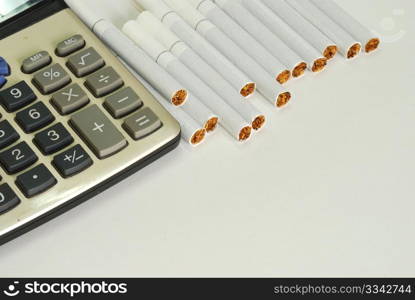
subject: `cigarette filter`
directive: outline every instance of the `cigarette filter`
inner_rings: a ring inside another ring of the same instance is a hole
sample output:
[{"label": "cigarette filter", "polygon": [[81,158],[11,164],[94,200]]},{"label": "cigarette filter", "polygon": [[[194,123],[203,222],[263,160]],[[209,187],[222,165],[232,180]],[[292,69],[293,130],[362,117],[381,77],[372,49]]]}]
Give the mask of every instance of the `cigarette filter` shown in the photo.
[{"label": "cigarette filter", "polygon": [[[146,11],[138,16],[137,21],[140,25],[146,28],[148,32],[157,39],[177,57],[202,80],[206,83],[217,93],[223,98],[239,98],[239,97],[234,88],[197,54],[165,26],[154,16],[150,12]],[[266,79],[260,81],[259,87],[262,87],[262,82],[271,82],[264,88],[271,87],[269,91],[274,94],[269,93],[269,100],[278,107],[282,107],[289,102],[291,98],[291,94],[285,90],[272,79],[268,76],[265,76]]]},{"label": "cigarette filter", "polygon": [[254,91],[255,83],[245,74],[233,64],[221,53],[204,39],[183,20],[183,19],[161,0],[136,0],[141,6],[150,11],[172,31],[191,47],[205,60],[230,83],[244,96]]},{"label": "cigarette filter", "polygon": [[111,47],[116,54],[124,58],[127,63],[137,72],[145,78],[150,83],[167,99],[174,105],[179,106],[184,104],[188,97],[188,91],[176,80],[150,58],[143,50],[138,47],[116,27],[110,22],[103,20],[99,20],[94,27],[94,31],[107,45],[111,45]]},{"label": "cigarette filter", "polygon": [[[228,57],[234,64],[238,66],[246,73],[256,81],[258,90],[277,107],[282,107],[287,103],[286,95],[290,98],[290,94],[271,78],[267,72],[248,55],[243,51],[219,29],[196,10],[181,0],[164,0],[170,3],[177,2],[177,12],[186,20],[199,31],[199,33],[203,36],[213,45]],[[214,70],[208,70],[209,66],[194,53],[190,53],[191,49],[182,49],[178,57],[182,57],[187,63],[188,67],[199,70],[201,74],[196,74],[206,82],[213,82],[213,85],[218,85],[219,78],[212,80],[212,76],[208,77],[204,75],[212,74]],[[227,88],[223,86],[215,89],[220,95],[224,95],[221,91]],[[198,59],[198,61],[189,61],[190,57],[194,60]],[[147,26],[155,29],[156,25]],[[205,64],[203,68],[199,68],[201,64]],[[185,50],[188,54],[184,54]],[[283,97],[286,100],[282,101]],[[226,90],[233,90],[228,88]],[[178,45],[176,42],[174,45]]]},{"label": "cigarette filter", "polygon": [[312,2],[334,21],[342,27],[346,31],[359,41],[361,44],[365,46],[365,51],[368,53],[373,51],[377,49],[380,43],[380,38],[373,34],[372,31],[363,25],[351,15],[333,1],[329,0],[312,0]]},{"label": "cigarette filter", "polygon": [[247,9],[241,5],[240,1],[226,0],[215,0],[215,3],[219,5],[222,8],[237,22],[257,40],[269,51],[285,65],[291,72],[293,77],[299,77],[303,75],[307,67],[307,63],[305,62],[277,36],[276,36],[263,24]]},{"label": "cigarette filter", "polygon": [[311,23],[315,26],[322,32],[336,43],[339,49],[340,53],[348,59],[354,58],[360,53],[361,49],[361,43],[359,42],[330,18],[310,1],[308,0],[287,0],[285,1],[301,14]]},{"label": "cigarette filter", "polygon": [[257,62],[272,76],[281,84],[287,83],[291,76],[291,71],[287,69],[287,67],[275,57],[236,22],[223,11],[223,10],[210,0],[187,0],[189,4],[196,8],[231,39],[244,51],[252,57]]},{"label": "cigarette filter", "polygon": [[337,51],[337,47],[335,43],[314,26],[308,22],[305,18],[283,0],[260,0],[265,4],[277,15],[282,19],[294,30],[306,40],[315,48],[321,53],[328,59],[332,59],[336,55]]},{"label": "cigarette filter", "polygon": [[293,50],[305,61],[312,72],[318,72],[323,70],[327,64],[327,58],[325,57],[296,32],[286,23],[262,2],[258,1],[243,0],[243,3],[247,9],[251,11],[254,15],[276,35]]},{"label": "cigarette filter", "polygon": [[[143,48],[161,65],[171,74],[178,77],[184,84],[190,87],[192,92],[203,102],[203,104],[221,116],[221,125],[233,136],[242,141],[249,139],[251,132],[251,127],[247,121],[233,109],[229,105],[202,81],[189,69],[179,61],[159,43],[140,27],[136,21],[129,21],[124,25],[123,30],[131,39],[138,43],[143,44]],[[243,114],[249,118],[254,115],[254,112],[248,110],[241,101],[239,109]],[[193,116],[194,111],[188,111]],[[183,108],[186,109],[186,104]]]},{"label": "cigarette filter", "polygon": [[[180,82],[185,85],[193,81],[194,74],[192,73],[186,68],[169,52],[151,36],[146,33],[135,21],[129,21],[124,25],[123,30],[130,38],[140,46],[161,66],[170,74],[176,78]],[[218,121],[218,116],[216,115],[208,108],[196,98],[193,98],[193,103],[189,103],[183,106],[184,110],[192,116],[195,120],[202,121],[207,132],[211,132],[216,129]]]}]

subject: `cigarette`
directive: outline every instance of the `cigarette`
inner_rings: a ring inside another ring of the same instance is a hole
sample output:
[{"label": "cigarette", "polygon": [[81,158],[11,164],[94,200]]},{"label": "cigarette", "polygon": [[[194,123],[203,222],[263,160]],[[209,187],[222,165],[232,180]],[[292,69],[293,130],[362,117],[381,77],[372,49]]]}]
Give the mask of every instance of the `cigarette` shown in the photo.
[{"label": "cigarette", "polygon": [[[172,76],[177,77],[179,81],[188,86],[190,91],[199,98],[204,105],[216,113],[216,115],[210,117],[209,120],[213,117],[220,116],[220,124],[233,136],[242,141],[249,139],[251,135],[251,126],[243,116],[248,114],[246,108],[243,104],[248,102],[241,101],[238,112],[232,108],[219,96],[211,89],[190,70],[168,51],[163,45],[159,43],[135,21],[129,21],[123,27],[123,31],[135,42],[140,44],[148,54],[169,72]],[[255,112],[250,111],[248,117],[251,118]],[[194,110],[191,114],[194,118]],[[186,104],[182,109],[186,109]]]},{"label": "cigarette", "polygon": [[319,72],[323,70],[327,64],[327,58],[325,57],[305,40],[305,39],[295,32],[290,26],[263,3],[260,1],[243,0],[244,5],[276,35],[293,50],[305,61],[306,61],[309,68],[312,72]]},{"label": "cigarette", "polygon": [[249,55],[259,64],[274,78],[281,84],[286,83],[291,77],[291,71],[289,70],[275,57],[264,47],[259,43],[236,22],[226,14],[223,10],[210,0],[187,0],[188,3],[198,10],[205,16],[240,47],[245,52]]},{"label": "cigarette", "polygon": [[256,83],[252,80],[243,72],[231,62],[219,51],[203,38],[195,31],[173,10],[163,2],[160,0],[136,0],[136,2],[146,9],[150,11],[172,31],[191,47],[223,77],[234,86],[241,95],[247,95],[248,92],[252,91]]},{"label": "cigarette", "polygon": [[323,0],[312,0],[312,2],[333,20],[360,42],[361,44],[365,46],[365,52],[369,53],[375,50],[379,47],[380,42],[380,38],[374,35],[371,30],[370,30],[362,24],[351,15],[333,1]]},{"label": "cigarette", "polygon": [[[164,45],[168,49],[183,63],[190,69],[211,88],[224,99],[235,99],[234,102],[240,102],[240,97],[229,83],[217,72],[209,65],[196,53],[167,28],[154,16],[149,12],[147,11],[140,14],[136,21],[141,25],[146,28],[148,32]],[[270,76],[265,75],[264,80],[260,80],[259,88],[261,88],[261,93],[263,93],[262,88],[269,88],[269,90],[265,90],[270,97],[266,98],[274,105],[280,108],[286,105],[291,98],[291,94],[274,81]],[[255,122],[254,129],[260,129],[258,125],[264,122]],[[262,82],[267,82],[268,79],[269,84],[264,86],[263,87]]]},{"label": "cigarette", "polygon": [[[138,22],[130,21],[124,25],[123,30],[137,45],[141,47],[161,66],[170,74],[186,86],[186,83],[191,82],[194,75],[184,68],[182,64],[169,52],[151,36],[139,26]],[[216,115],[200,101],[196,98],[192,98],[192,103],[185,104],[183,107],[187,113],[188,113],[196,120],[202,121],[207,132],[211,132],[215,130],[219,120],[217,115]]]},{"label": "cigarette", "polygon": [[360,53],[361,49],[361,43],[359,42],[341,27],[331,19],[322,11],[317,7],[309,0],[285,0],[290,5],[308,20],[312,24],[316,27],[322,32],[336,43],[339,49],[340,53],[348,59],[354,58]]},{"label": "cigarette", "polygon": [[298,77],[302,76],[307,68],[307,63],[305,62],[276,35],[271,31],[260,21],[245,7],[238,1],[228,0],[215,0],[214,2],[222,8],[227,13],[249,33],[286,66],[291,72],[293,77]]},{"label": "cigarette", "polygon": [[[279,99],[284,98],[288,92],[272,79],[266,71],[248,55],[244,52],[219,29],[196,10],[181,0],[168,0],[170,3],[177,2],[177,12],[186,20],[193,23],[192,25],[198,29],[200,34],[208,41],[218,49],[225,53],[228,58],[252,78],[257,82],[257,89],[269,100],[277,107],[283,107],[282,103]],[[190,49],[184,49],[182,44],[180,49],[176,47],[181,40],[170,37],[165,45],[174,53],[173,48],[178,49],[179,53],[175,53],[176,57],[181,57],[183,61],[189,68],[193,68],[198,76],[206,82],[211,82],[215,85],[221,81],[212,69],[199,57]],[[147,21],[147,28],[155,35],[164,29],[160,24],[156,24],[155,17],[151,18],[150,14],[142,13],[137,20],[142,19],[143,23]],[[213,89],[221,95],[221,91],[227,89],[233,89],[222,85],[220,87],[212,86]],[[168,35],[168,32],[163,32],[164,36]],[[192,51],[194,53],[183,53]]]},{"label": "cigarette", "polygon": [[283,0],[260,0],[278,16],[283,20],[295,31],[302,37],[311,45],[321,53],[324,57],[328,59],[332,59],[337,53],[337,45],[319,30],[311,24],[300,14]]}]

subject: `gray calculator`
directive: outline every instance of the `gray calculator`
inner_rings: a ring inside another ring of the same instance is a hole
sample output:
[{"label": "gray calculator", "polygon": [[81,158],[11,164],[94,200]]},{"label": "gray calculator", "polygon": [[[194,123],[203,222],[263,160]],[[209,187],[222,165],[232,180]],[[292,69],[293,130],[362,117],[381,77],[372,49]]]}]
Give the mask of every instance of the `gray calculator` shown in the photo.
[{"label": "gray calculator", "polygon": [[176,147],[180,138],[180,127],[176,120],[169,114],[106,47],[75,15],[61,0],[1,0],[0,5],[0,174],[0,245],[81,203],[135,172]]}]

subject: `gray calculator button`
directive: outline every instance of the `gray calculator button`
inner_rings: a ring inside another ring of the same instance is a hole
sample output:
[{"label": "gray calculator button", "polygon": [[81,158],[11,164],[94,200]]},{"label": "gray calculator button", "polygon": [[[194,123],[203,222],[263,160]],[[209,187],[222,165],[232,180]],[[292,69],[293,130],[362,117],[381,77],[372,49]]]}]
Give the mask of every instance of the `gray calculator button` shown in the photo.
[{"label": "gray calculator button", "polygon": [[57,90],[63,87],[72,81],[68,73],[63,69],[61,65],[57,64],[48,67],[40,71],[34,75],[34,83],[40,90],[44,94],[48,94]]},{"label": "gray calculator button", "polygon": [[107,67],[87,77],[86,81],[86,85],[91,92],[93,93],[95,97],[101,97],[106,95],[118,89],[124,84],[121,78],[115,71],[112,67]]},{"label": "gray calculator button", "polygon": [[143,105],[142,101],[140,99],[131,87],[127,87],[112,95],[106,98],[104,105],[105,107],[110,113],[114,118],[121,118],[129,114],[139,108]]},{"label": "gray calculator button", "polygon": [[55,93],[52,97],[52,103],[61,115],[66,115],[71,113],[79,109],[89,103],[89,99],[87,95],[83,90],[78,84],[73,84]]},{"label": "gray calculator button", "polygon": [[23,61],[22,68],[23,72],[28,74],[36,71],[44,67],[49,64],[52,60],[48,52],[44,51],[41,51],[27,58]]},{"label": "gray calculator button", "polygon": [[125,129],[133,139],[137,140],[142,138],[156,131],[162,127],[162,123],[158,117],[154,113],[150,108],[145,108],[132,115],[131,117],[127,118],[123,125]]},{"label": "gray calculator button", "polygon": [[102,67],[105,63],[102,57],[97,53],[95,49],[91,47],[84,50],[70,57],[67,64],[73,73],[78,77],[82,77],[95,71]]},{"label": "gray calculator button", "polygon": [[61,57],[69,55],[82,48],[85,46],[85,41],[81,35],[75,35],[59,43],[56,49],[56,54]]},{"label": "gray calculator button", "polygon": [[127,146],[127,141],[121,133],[96,105],[93,105],[75,114],[71,119],[71,123],[74,128],[91,149],[100,159],[105,158],[119,151]]}]

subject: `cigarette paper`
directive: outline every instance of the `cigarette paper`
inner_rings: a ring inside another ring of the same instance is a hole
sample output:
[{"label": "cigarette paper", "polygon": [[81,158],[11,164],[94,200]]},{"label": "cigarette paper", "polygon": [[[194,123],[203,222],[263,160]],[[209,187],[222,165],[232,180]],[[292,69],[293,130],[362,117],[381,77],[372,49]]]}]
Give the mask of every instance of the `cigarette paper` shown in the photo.
[{"label": "cigarette paper", "polygon": [[244,51],[252,57],[257,62],[273,77],[281,84],[285,83],[291,78],[291,71],[289,70],[275,57],[236,22],[223,11],[223,10],[210,0],[187,0],[189,4],[196,8],[231,39]]},{"label": "cigarette paper", "polygon": [[237,22],[278,59],[291,71],[293,77],[298,77],[302,76],[307,68],[307,63],[305,62],[277,36],[276,36],[263,24],[246,8],[238,1],[228,0],[215,0],[214,2],[217,4],[223,9]]},{"label": "cigarette paper", "polygon": [[323,70],[327,64],[327,58],[325,57],[296,32],[286,23],[262,2],[260,1],[243,0],[243,3],[247,9],[251,11],[254,15],[276,35],[293,50],[305,61],[312,72],[318,72]]},{"label": "cigarette paper", "polygon": [[333,1],[329,0],[312,0],[313,3],[318,7],[334,21],[342,27],[346,31],[359,41],[361,44],[365,46],[365,52],[369,53],[377,49],[380,43],[380,38],[376,36],[373,32],[363,25],[351,15]]},{"label": "cigarette paper", "polygon": [[194,30],[176,13],[168,6],[160,0],[136,0],[140,5],[151,12],[178,36],[192,48],[207,62],[229,82],[234,86],[241,95],[246,96],[247,92],[253,91],[253,87],[255,87],[255,82],[232,63],[220,52],[203,38]]},{"label": "cigarette paper", "polygon": [[[123,30],[137,45],[141,47],[161,66],[170,74],[176,78],[180,82],[186,85],[187,82],[192,82],[194,75],[187,70],[176,58],[152,37],[142,30],[135,21],[129,21],[124,25]],[[216,115],[208,108],[196,98],[192,98],[192,103],[189,103],[183,106],[186,112],[190,114],[194,119],[203,122],[205,130],[210,133],[216,129],[218,121],[218,116]]]},{"label": "cigarette paper", "polygon": [[348,59],[354,58],[360,53],[361,49],[361,43],[359,42],[330,18],[310,1],[308,0],[285,0],[290,5],[306,18],[307,20],[315,26],[322,32],[336,43],[339,49],[340,53]]},{"label": "cigarette paper", "polygon": [[[220,115],[220,123],[231,135],[242,141],[249,139],[251,135],[251,127],[247,121],[232,108],[224,102],[225,101],[211,89],[190,70],[169,52],[149,34],[143,30],[136,21],[129,21],[124,25],[123,30],[132,40],[142,45],[145,50],[172,75],[178,77],[180,81],[187,86],[191,87],[192,93],[198,97],[203,103],[206,106]],[[248,118],[252,118],[253,112],[249,112],[245,109],[241,109],[243,113],[248,114]],[[240,107],[245,108],[241,100]],[[190,104],[183,106],[183,110],[187,108],[185,107]],[[195,118],[192,112],[188,112]]]},{"label": "cigarette paper", "polygon": [[[253,79],[257,84],[257,89],[277,107],[282,107],[288,102],[286,97],[291,98],[289,93],[285,90],[276,82],[269,75],[259,64],[243,51],[219,29],[208,20],[195,9],[185,2],[181,0],[164,0],[168,3],[176,3],[175,7],[180,15],[204,37],[213,45],[228,57],[234,64],[238,66]],[[219,82],[218,78],[214,79],[210,76],[204,76],[213,73],[206,64],[202,66],[204,60],[200,59],[196,62],[190,62],[186,64],[194,69],[200,71],[200,78],[207,82]],[[179,56],[188,61],[190,58],[197,59],[195,53],[184,54],[184,48]],[[215,90],[221,95],[220,91],[226,88],[221,86]],[[169,47],[177,45],[178,39],[171,45],[166,45]],[[192,51],[189,48],[187,52]],[[155,28],[155,25],[150,26]]]},{"label": "cigarette paper", "polygon": [[308,22],[305,18],[283,0],[262,0],[262,2],[268,6],[272,11],[282,19],[294,30],[306,40],[324,56],[328,59],[332,59],[336,55],[337,51],[337,47],[335,43],[314,26]]},{"label": "cigarette paper", "polygon": [[66,0],[66,2],[83,21],[93,30],[95,34],[119,56],[123,58],[133,69],[141,75],[149,82],[167,99],[173,104],[178,106],[182,105],[186,102],[189,92],[164,70],[153,61],[139,48],[130,40],[114,25],[110,22],[98,16],[94,12],[84,1]]}]

